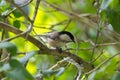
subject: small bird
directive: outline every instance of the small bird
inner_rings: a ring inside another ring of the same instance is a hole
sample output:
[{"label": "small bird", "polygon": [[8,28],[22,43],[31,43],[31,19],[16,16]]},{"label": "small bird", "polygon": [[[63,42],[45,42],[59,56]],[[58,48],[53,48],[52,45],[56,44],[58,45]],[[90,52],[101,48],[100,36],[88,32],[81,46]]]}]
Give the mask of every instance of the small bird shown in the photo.
[{"label": "small bird", "polygon": [[47,36],[47,42],[50,46],[55,48],[58,49],[59,48],[60,50],[60,47],[64,46],[68,43],[71,42],[75,42],[74,37],[71,33],[67,31],[63,31],[57,32],[58,31],[55,31],[47,33],[46,38]]}]

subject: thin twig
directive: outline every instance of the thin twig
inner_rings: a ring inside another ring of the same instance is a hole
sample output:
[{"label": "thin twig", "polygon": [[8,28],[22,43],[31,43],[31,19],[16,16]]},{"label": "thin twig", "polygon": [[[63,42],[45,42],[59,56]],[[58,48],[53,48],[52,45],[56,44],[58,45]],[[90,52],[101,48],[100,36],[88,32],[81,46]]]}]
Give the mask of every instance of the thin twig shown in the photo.
[{"label": "thin twig", "polygon": [[[95,25],[97,24],[91,21],[87,18],[84,16],[83,15],[72,12],[67,11],[62,8],[58,7],[55,5],[51,4],[48,2],[44,0],[42,1],[45,5],[46,6],[50,7],[63,13],[64,14],[66,14],[69,18],[73,18],[78,20],[79,21],[88,25],[88,26],[92,26],[90,25],[93,24]],[[87,14],[87,16],[88,16],[88,15]],[[91,23],[91,24],[90,24],[90,23]]]},{"label": "thin twig", "polygon": [[[24,35],[23,32],[24,33],[24,32],[12,26],[2,22],[0,22],[0,28],[2,28],[3,29],[11,32],[18,35],[19,34],[20,34],[21,32],[23,35],[19,35],[22,37],[26,38],[27,33],[25,33]],[[41,43],[41,42],[29,35],[28,36],[27,40],[28,40],[39,48],[41,49],[45,49],[48,48]],[[2,42],[2,41],[1,40],[1,42]]]},{"label": "thin twig", "polygon": [[98,42],[99,37],[100,33],[100,30],[102,22],[101,19],[98,25],[97,32],[97,33],[94,46],[92,52],[91,59],[90,57],[90,62],[92,62],[94,56],[95,50],[97,46],[96,45]]},{"label": "thin twig", "polygon": [[67,20],[62,20],[64,21],[61,21],[55,24],[52,24],[50,28],[51,29],[56,26],[58,25],[62,25],[62,24],[66,23]]},{"label": "thin twig", "polygon": [[68,0],[68,4],[72,12],[73,11],[74,11],[72,4],[72,1],[70,0]]},{"label": "thin twig", "polygon": [[110,42],[112,43],[108,43],[96,44],[96,47],[103,46],[110,46],[120,44],[120,42]]},{"label": "thin twig", "polygon": [[34,24],[34,22],[38,11],[39,5],[41,0],[37,0],[36,3],[35,9],[32,19],[31,19]]},{"label": "thin twig", "polygon": [[7,1],[17,8],[24,16],[29,22],[32,22],[28,15],[20,8],[22,7],[20,7],[11,0],[7,0]]},{"label": "thin twig", "polygon": [[[5,30],[3,29],[0,31],[2,32],[1,39],[0,41],[5,40],[3,39],[9,36],[6,36],[7,34]],[[2,59],[2,56],[7,54],[8,53],[4,54],[4,51],[3,53],[4,49],[0,49],[0,59]],[[7,22],[7,19],[5,18],[3,18],[3,22]],[[5,36],[5,34],[6,34],[6,35]]]},{"label": "thin twig", "polygon": [[114,55],[105,60],[100,64],[92,70],[86,73],[87,74],[91,74],[91,73],[96,71],[97,70],[103,65],[115,57],[119,55],[120,55],[120,53],[118,53]]},{"label": "thin twig", "polygon": [[[19,7],[23,7],[27,5],[33,1],[34,0],[27,0],[27,2],[25,2],[25,3],[20,5]],[[16,10],[17,8],[16,7],[14,8],[8,13],[7,12],[7,16],[6,14],[5,17],[9,16],[12,12]]]},{"label": "thin twig", "polygon": [[[90,47],[92,48],[77,48],[77,50],[81,50],[80,51],[92,50],[94,48]],[[76,50],[76,49],[70,48],[67,48],[66,51],[72,50]]]},{"label": "thin twig", "polygon": [[[29,34],[30,32],[33,28],[33,25],[35,21],[36,16],[38,11],[39,5],[41,0],[37,0],[36,3],[35,7],[34,11],[35,9],[33,16],[31,20],[33,21],[30,23],[30,28],[29,26],[30,29]],[[28,35],[27,33],[27,35],[26,38]]]},{"label": "thin twig", "polygon": [[36,28],[47,29],[48,30],[55,31],[55,29],[50,28],[52,27],[48,28],[43,26],[39,26],[35,25],[32,27]]},{"label": "thin twig", "polygon": [[98,61],[98,57],[99,59],[101,55],[102,57],[103,52],[103,50],[93,61],[92,59],[92,63],[96,61],[97,59]]},{"label": "thin twig", "polygon": [[49,69],[50,70],[54,69],[56,67],[62,63],[65,62],[70,62],[68,63],[75,65],[73,66],[77,67],[78,71],[77,76],[76,74],[75,80],[79,80],[81,75],[81,71],[82,73],[80,64],[76,63],[74,60],[69,57],[67,57],[63,59],[58,62]]},{"label": "thin twig", "polygon": [[[17,5],[12,1],[11,0],[7,0],[7,1],[16,7],[24,16],[30,23],[32,23],[31,19],[30,19],[26,13]],[[23,35],[30,32],[32,29],[32,24],[31,24],[30,24],[25,32],[23,32],[11,38],[5,40],[3,41],[8,41],[14,39]],[[26,36],[27,36],[27,35],[26,34]]]},{"label": "thin twig", "polygon": [[[43,45],[41,42],[29,35],[28,36],[27,40],[29,41],[39,48],[40,50],[39,49],[39,54],[47,55],[51,55],[56,56],[54,55],[61,57],[68,57],[68,56],[74,60],[79,64],[82,64],[85,71],[91,71],[89,70],[93,69],[93,65],[85,61],[81,58],[74,54],[69,52],[62,51],[62,53],[61,53],[55,49],[56,50],[52,49],[48,49],[45,45],[44,47],[44,43]],[[5,30],[9,31],[16,34],[22,33],[23,32],[18,29],[5,23],[1,22],[0,23],[0,28],[4,29]],[[26,34],[25,34],[20,37],[26,38]]]},{"label": "thin twig", "polygon": [[8,55],[4,58],[0,60],[0,62],[4,62],[10,58],[10,54],[8,52]]},{"label": "thin twig", "polygon": [[[18,7],[14,2],[7,0],[11,3],[22,12],[23,15],[26,16],[26,19],[31,22],[29,26],[27,30],[26,31],[15,36],[11,38],[9,38],[5,40],[2,41],[9,41],[16,38],[21,36],[25,34],[30,32],[32,29],[33,23],[34,23],[37,12],[40,1],[41,0],[37,0],[36,3],[35,11],[33,16],[32,21],[30,19],[29,17],[28,19],[28,17],[23,10],[19,7]],[[27,34],[26,37],[27,39]]]},{"label": "thin twig", "polygon": [[68,27],[72,20],[73,19],[69,19],[67,22],[67,23],[63,30],[64,30]]},{"label": "thin twig", "polygon": [[[34,25],[35,28],[40,28],[52,30],[54,31],[53,27],[60,25],[64,25],[67,21],[68,20],[64,20],[57,23],[53,24],[44,24],[42,25],[47,25],[51,26],[47,28],[47,27],[42,26],[38,25]],[[36,23],[35,22],[35,24],[36,24]]]},{"label": "thin twig", "polygon": [[67,62],[67,60],[70,58],[68,57],[64,58],[63,59],[59,61],[54,65],[50,68],[48,69],[51,70],[53,69],[62,63]]}]

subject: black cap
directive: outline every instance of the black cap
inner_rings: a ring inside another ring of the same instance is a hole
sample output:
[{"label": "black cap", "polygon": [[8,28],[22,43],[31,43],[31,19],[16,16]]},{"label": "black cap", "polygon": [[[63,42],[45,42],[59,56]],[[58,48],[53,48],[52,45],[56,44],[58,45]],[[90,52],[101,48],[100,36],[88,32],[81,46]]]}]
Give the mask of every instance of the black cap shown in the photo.
[{"label": "black cap", "polygon": [[64,34],[70,35],[69,36],[73,42],[75,42],[74,37],[70,32],[66,31],[61,31],[60,30],[59,35]]}]

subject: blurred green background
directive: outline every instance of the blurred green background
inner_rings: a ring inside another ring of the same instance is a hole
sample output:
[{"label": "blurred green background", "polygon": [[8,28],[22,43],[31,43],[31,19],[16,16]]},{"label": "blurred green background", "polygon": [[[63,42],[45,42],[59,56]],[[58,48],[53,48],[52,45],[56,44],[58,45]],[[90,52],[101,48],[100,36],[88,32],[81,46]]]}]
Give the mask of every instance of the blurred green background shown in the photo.
[{"label": "blurred green background", "polygon": [[[114,57],[111,57],[114,55],[118,53],[119,53],[120,41],[119,35],[120,31],[120,23],[119,25],[120,17],[120,13],[119,15],[120,7],[120,1],[118,0],[41,0],[40,3],[35,21],[33,25],[33,29],[30,34],[32,36],[37,34],[38,35],[43,35],[53,30],[61,31],[64,30],[71,32],[75,37],[77,41],[77,45],[73,43],[67,44],[68,48],[72,48],[71,52],[75,55],[76,49],[76,47],[78,51],[76,55],[82,58],[85,62],[90,62],[92,54],[93,52],[94,54],[93,58],[91,59],[95,60],[92,64],[96,67],[102,64],[106,59],[111,59],[105,63],[92,73],[89,74],[87,78],[81,79],[84,80],[120,80],[120,72],[119,74],[120,68],[120,61],[119,55]],[[16,48],[12,49],[16,53],[28,52],[28,56],[23,54],[13,55],[13,60],[11,60],[7,62],[2,62],[2,58],[1,56],[0,69],[0,79],[7,80],[33,80],[33,76],[37,76],[40,75],[44,76],[42,80],[73,80],[78,70],[77,69],[74,65],[67,63],[62,63],[54,70],[56,71],[49,71],[49,69],[59,61],[62,59],[57,56],[46,55],[42,55],[36,54],[35,50],[39,50],[37,47],[28,41],[20,37],[14,39],[9,42],[11,43],[3,43],[1,42],[0,49],[5,48],[11,49],[11,45]],[[5,16],[15,7],[8,2],[4,0],[0,0],[0,22],[4,22],[17,28],[23,31],[27,30],[28,22],[18,9],[16,9],[16,10],[6,17]],[[33,15],[35,10],[36,0],[31,0],[33,1],[26,6],[22,8],[31,19]],[[5,39],[10,37],[14,37],[16,35],[12,33],[5,31],[0,28],[0,31],[1,41]],[[23,4],[27,1],[30,1],[28,0],[14,0],[15,3],[19,5]],[[28,63],[26,64],[26,68],[23,67],[20,62],[24,63],[29,59]],[[2,46],[3,44],[8,45],[10,45],[10,47],[6,46]],[[2,40],[3,33],[4,31],[4,37]],[[55,75],[61,72],[59,75]],[[12,51],[9,52],[13,53]],[[85,74],[81,75],[84,76]],[[7,65],[9,64],[10,66]]]}]

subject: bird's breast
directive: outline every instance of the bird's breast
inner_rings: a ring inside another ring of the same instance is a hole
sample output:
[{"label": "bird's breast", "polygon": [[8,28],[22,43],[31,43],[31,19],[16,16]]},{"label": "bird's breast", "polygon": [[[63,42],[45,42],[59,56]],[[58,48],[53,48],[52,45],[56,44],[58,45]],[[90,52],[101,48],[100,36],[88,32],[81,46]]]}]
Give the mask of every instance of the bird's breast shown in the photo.
[{"label": "bird's breast", "polygon": [[48,39],[48,44],[51,46],[57,48],[55,47],[60,47],[65,45],[65,42],[60,41],[51,39]]}]

